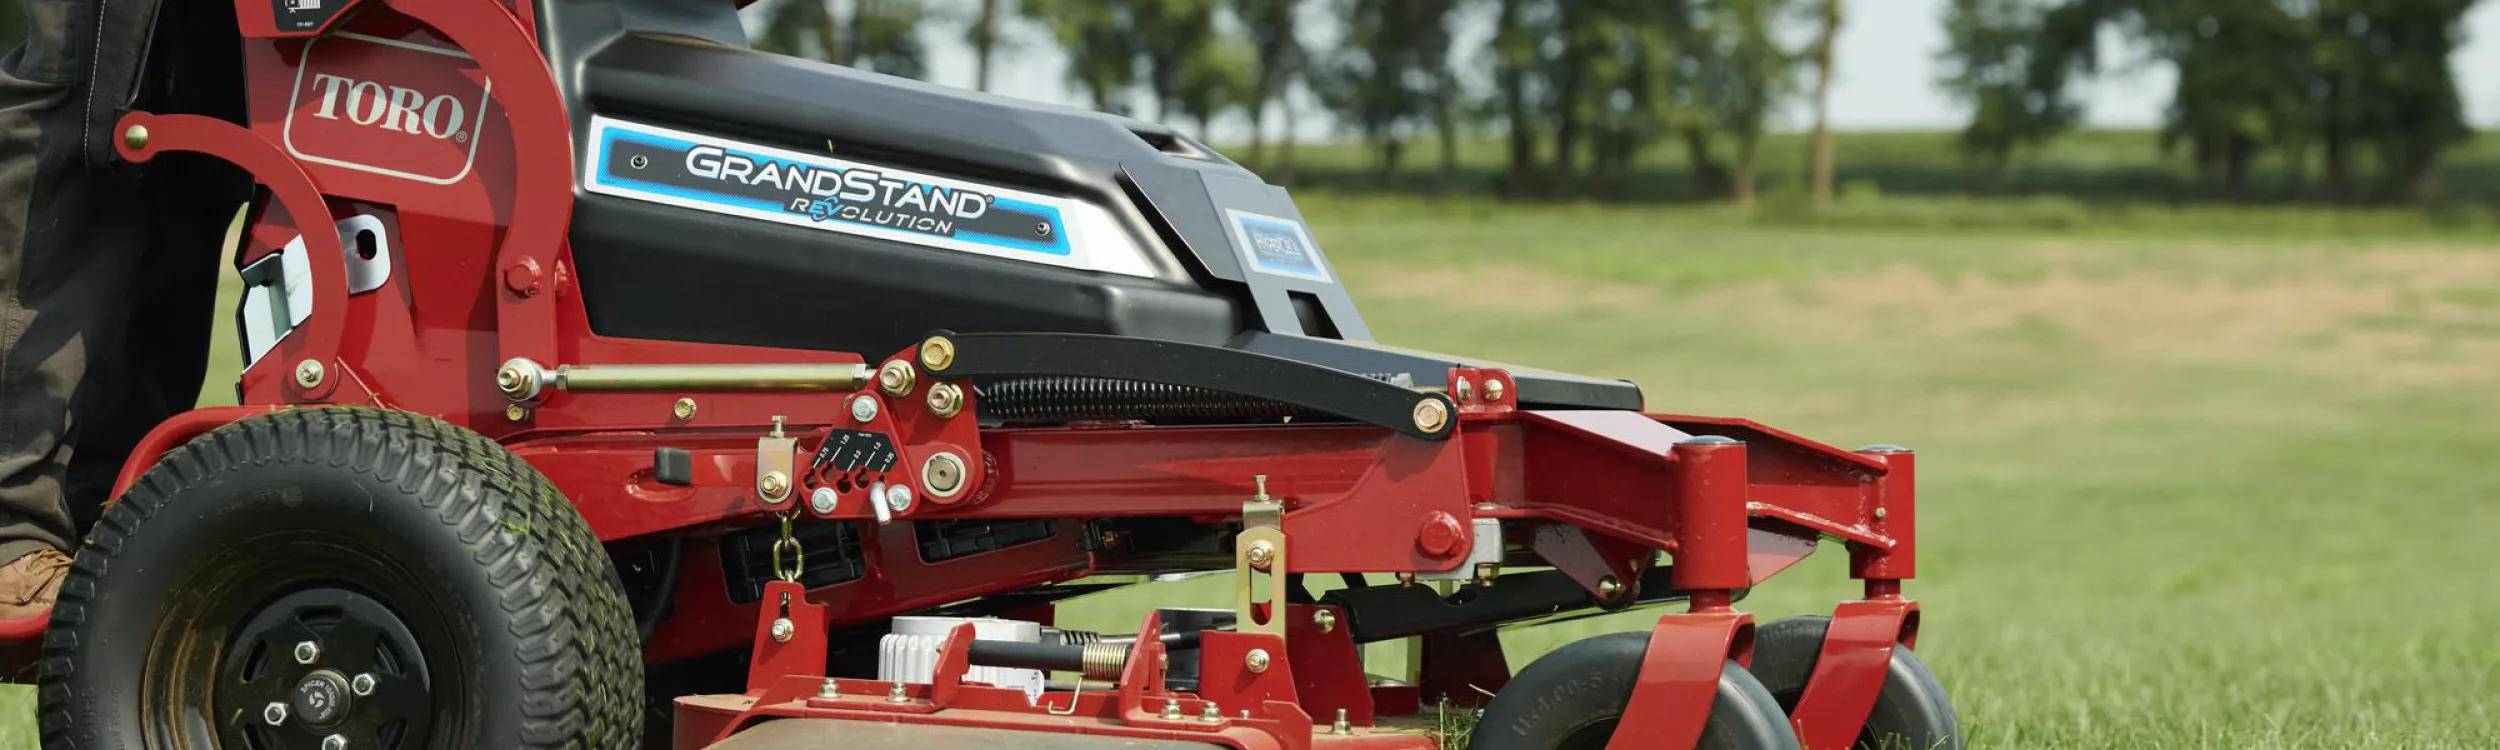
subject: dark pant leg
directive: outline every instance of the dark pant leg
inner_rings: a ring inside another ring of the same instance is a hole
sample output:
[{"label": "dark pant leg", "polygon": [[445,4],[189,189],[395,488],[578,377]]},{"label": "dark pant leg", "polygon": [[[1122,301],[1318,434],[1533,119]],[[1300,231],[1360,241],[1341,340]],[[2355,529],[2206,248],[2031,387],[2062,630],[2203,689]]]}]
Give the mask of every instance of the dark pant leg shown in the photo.
[{"label": "dark pant leg", "polygon": [[196,112],[157,105],[180,102],[172,78],[233,79],[239,53],[229,30],[215,45],[181,44],[192,32],[174,24],[151,50],[148,28],[156,19],[152,0],[26,0],[31,41],[8,59],[0,83],[0,561],[45,547],[68,549],[78,534],[79,510],[99,506],[123,457],[147,428],[195,398],[214,282],[213,270],[224,223],[207,204],[222,202],[227,216],[240,199],[230,172],[194,157],[169,156],[137,166],[112,155],[110,122],[127,107]]}]

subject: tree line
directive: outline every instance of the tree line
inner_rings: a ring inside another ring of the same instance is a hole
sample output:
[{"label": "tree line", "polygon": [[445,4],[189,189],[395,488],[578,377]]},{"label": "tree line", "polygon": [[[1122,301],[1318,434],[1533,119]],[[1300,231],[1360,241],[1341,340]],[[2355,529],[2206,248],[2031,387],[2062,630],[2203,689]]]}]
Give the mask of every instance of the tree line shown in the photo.
[{"label": "tree line", "polygon": [[[1276,129],[1303,117],[1294,108],[1314,103],[1371,153],[1371,168],[1384,180],[1426,158],[1446,176],[1458,169],[1461,142],[1489,137],[1503,148],[1502,191],[1526,195],[1571,195],[1656,177],[1634,171],[1643,155],[1671,148],[1681,159],[1690,193],[1740,202],[1755,201],[1767,158],[1798,158],[1816,200],[1830,201],[1836,166],[1825,103],[1836,72],[1833,49],[1850,9],[1839,0],[778,0],[760,9],[759,48],[925,78],[924,26],[960,34],[976,56],[978,86],[987,89],[998,67],[1027,50],[1007,40],[1041,38],[1064,54],[1066,80],[1096,108],[1199,127],[1237,113],[1253,125],[1244,162],[1291,169],[1293,140]],[[2425,200],[2436,194],[2441,156],[2470,136],[2450,59],[2463,42],[2463,18],[2478,0],[1950,0],[1943,15],[1942,88],[1972,111],[1958,141],[1965,163],[1981,181],[2003,176],[2026,152],[2081,124],[2079,88],[2104,70],[2106,41],[2117,37],[2178,72],[2158,139],[2190,164],[2209,195],[2239,196],[2260,158],[2287,165],[2293,180],[2332,200]],[[1765,155],[1764,134],[1775,116],[1790,107],[1805,107],[1813,127],[1806,154]],[[1855,4],[1859,12],[1886,12],[1881,0]]]}]

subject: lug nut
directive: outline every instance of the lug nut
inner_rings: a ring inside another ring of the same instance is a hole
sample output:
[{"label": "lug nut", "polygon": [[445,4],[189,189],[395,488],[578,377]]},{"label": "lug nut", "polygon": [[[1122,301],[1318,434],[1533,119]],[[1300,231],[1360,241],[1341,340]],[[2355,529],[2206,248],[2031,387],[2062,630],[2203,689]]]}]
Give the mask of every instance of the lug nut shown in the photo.
[{"label": "lug nut", "polygon": [[376,679],[369,673],[361,673],[351,679],[350,688],[354,695],[362,697],[371,695],[376,686]]},{"label": "lug nut", "polygon": [[310,641],[301,641],[293,647],[293,656],[299,664],[308,665],[313,664],[319,657],[320,649],[317,643]]},{"label": "lug nut", "polygon": [[1252,673],[1265,673],[1271,664],[1271,656],[1263,649],[1253,649],[1245,655],[1245,665]]},{"label": "lug nut", "polygon": [[322,750],[345,750],[348,746],[348,741],[343,735],[335,734],[324,737],[321,743]]},{"label": "lug nut", "polygon": [[282,702],[271,702],[266,705],[262,717],[266,725],[274,727],[283,725],[288,717],[288,709],[286,704]]},{"label": "lug nut", "polygon": [[875,396],[862,395],[853,399],[850,408],[850,412],[855,421],[865,423],[873,421],[879,413],[879,406]]}]

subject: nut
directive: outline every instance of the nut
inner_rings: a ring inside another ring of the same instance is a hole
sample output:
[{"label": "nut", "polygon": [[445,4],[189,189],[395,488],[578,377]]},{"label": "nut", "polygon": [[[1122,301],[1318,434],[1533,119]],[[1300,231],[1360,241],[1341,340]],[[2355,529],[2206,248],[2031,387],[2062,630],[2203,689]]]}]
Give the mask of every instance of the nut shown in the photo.
[{"label": "nut", "polygon": [[930,388],[927,401],[931,412],[941,418],[952,418],[960,412],[963,402],[963,395],[960,387],[952,383],[940,382]]},{"label": "nut", "polygon": [[320,653],[320,649],[317,643],[310,641],[301,641],[294,646],[292,653],[294,658],[299,664],[308,665],[312,664],[318,660]]},{"label": "nut", "polygon": [[873,396],[864,394],[854,398],[850,405],[850,412],[855,421],[865,423],[873,421],[879,413],[879,405],[877,399]]},{"label": "nut", "polygon": [[951,498],[958,494],[964,487],[965,467],[961,459],[951,452],[941,452],[931,456],[922,467],[923,486],[932,497]]},{"label": "nut", "polygon": [[909,703],[911,699],[906,685],[903,681],[897,680],[891,684],[887,698],[889,702],[898,703]]},{"label": "nut", "polygon": [[909,363],[900,360],[886,362],[878,372],[878,383],[880,388],[889,395],[897,397],[908,395],[915,387],[916,372]]},{"label": "nut", "polygon": [[1180,702],[1176,699],[1167,699],[1162,712],[1161,719],[1178,721],[1182,715]]},{"label": "nut", "polygon": [[1270,667],[1271,657],[1265,649],[1252,649],[1245,656],[1245,665],[1252,673],[1264,673]]},{"label": "nut", "polygon": [[288,717],[288,706],[282,702],[271,702],[265,706],[263,714],[264,723],[269,726],[281,726]]},{"label": "nut", "polygon": [[691,397],[682,397],[673,404],[672,414],[678,421],[689,421],[696,416],[698,409],[697,402]]},{"label": "nut", "polygon": [[762,475],[757,482],[757,487],[760,493],[767,499],[778,500],[787,496],[789,489],[788,477],[780,471],[770,471]]},{"label": "nut", "polygon": [[371,673],[361,673],[352,678],[350,687],[352,692],[358,696],[370,696],[376,687],[376,681]]},{"label": "nut", "polygon": [[775,619],[770,626],[770,636],[777,643],[788,643],[795,635],[795,624],[788,618],[784,617]]},{"label": "nut", "polygon": [[921,365],[933,372],[943,371],[954,362],[956,353],[954,343],[944,336],[933,336],[923,342],[919,353]]},{"label": "nut", "polygon": [[1413,410],[1413,420],[1416,427],[1421,431],[1428,433],[1438,433],[1448,425],[1449,406],[1440,399],[1428,396],[1418,401]]},{"label": "nut", "polygon": [[323,738],[320,746],[322,750],[345,750],[349,745],[348,741],[343,735],[337,734],[332,734]]},{"label": "nut", "polygon": [[323,382],[326,376],[325,368],[318,360],[307,359],[299,362],[294,371],[295,382],[300,388],[307,389],[318,388]]},{"label": "nut", "polygon": [[1270,542],[1262,540],[1253,542],[1248,548],[1245,553],[1246,560],[1252,568],[1259,570],[1267,570],[1271,567],[1275,554],[1275,548]]},{"label": "nut", "polygon": [[837,698],[839,695],[839,689],[838,680],[831,678],[825,678],[821,685],[818,694],[818,698],[829,699]]},{"label": "nut", "polygon": [[1219,723],[1223,720],[1220,708],[1216,702],[1209,700],[1204,703],[1199,719],[1203,723]]}]

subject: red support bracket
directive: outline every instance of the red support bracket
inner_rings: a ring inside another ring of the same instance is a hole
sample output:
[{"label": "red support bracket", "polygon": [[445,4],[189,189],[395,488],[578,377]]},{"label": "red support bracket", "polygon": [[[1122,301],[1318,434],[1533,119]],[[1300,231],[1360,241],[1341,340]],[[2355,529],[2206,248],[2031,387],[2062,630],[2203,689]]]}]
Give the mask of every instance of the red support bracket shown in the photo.
[{"label": "red support bracket", "polygon": [[827,631],[825,607],[808,602],[805,588],[797,582],[774,581],[767,583],[757,619],[755,637],[747,683],[748,693],[759,693],[786,676],[820,676],[827,670]]},{"label": "red support bracket", "polygon": [[1609,750],[1637,750],[1692,747],[1698,742],[1716,695],[1719,678],[1726,660],[1750,664],[1753,625],[1751,614],[1722,609],[1663,615],[1653,630],[1629,704],[1608,746]]},{"label": "red support bracket", "polygon": [[1286,640],[1276,635],[1211,630],[1203,632],[1200,649],[1201,667],[1198,694],[1236,717],[1243,708],[1264,707],[1271,702],[1299,704],[1300,700]]},{"label": "red support bracket", "polygon": [[1839,603],[1830,622],[1815,667],[1790,718],[1802,745],[1807,748],[1842,748],[1854,743],[1886,680],[1895,646],[1908,636],[1917,604],[1903,599],[1870,600]]},{"label": "red support bracket", "polygon": [[1293,684],[1307,714],[1331,722],[1339,709],[1345,711],[1349,722],[1360,727],[1373,725],[1375,712],[1371,690],[1342,609],[1331,605],[1287,605],[1286,611],[1288,662],[1294,665]]}]

